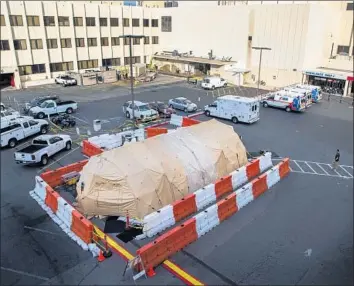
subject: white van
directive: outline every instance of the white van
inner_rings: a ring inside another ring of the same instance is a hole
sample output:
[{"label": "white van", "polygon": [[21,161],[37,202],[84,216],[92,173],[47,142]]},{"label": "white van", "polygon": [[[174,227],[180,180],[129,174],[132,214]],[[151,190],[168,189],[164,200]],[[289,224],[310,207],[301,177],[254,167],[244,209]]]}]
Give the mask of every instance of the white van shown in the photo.
[{"label": "white van", "polygon": [[220,97],[212,104],[205,106],[204,110],[205,116],[212,116],[231,120],[234,123],[242,122],[247,123],[253,123],[259,120],[260,116],[259,111],[260,104],[258,99],[254,98],[249,98],[231,95],[226,95]]},{"label": "white van", "polygon": [[284,88],[285,91],[296,93],[300,95],[304,95],[306,99],[306,107],[308,107],[312,105],[312,95],[310,90],[294,87],[287,87],[289,88]]},{"label": "white van", "polygon": [[212,89],[212,90],[216,88],[222,87],[226,87],[227,85],[227,83],[225,79],[218,77],[208,77],[204,78],[201,84],[202,88],[207,89]]}]

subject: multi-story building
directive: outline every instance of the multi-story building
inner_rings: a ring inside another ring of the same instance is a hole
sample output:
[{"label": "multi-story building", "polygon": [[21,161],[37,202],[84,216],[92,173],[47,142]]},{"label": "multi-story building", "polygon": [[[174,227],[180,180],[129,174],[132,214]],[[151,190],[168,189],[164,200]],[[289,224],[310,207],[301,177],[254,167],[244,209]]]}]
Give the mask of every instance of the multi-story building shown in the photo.
[{"label": "multi-story building", "polygon": [[[180,1],[177,8],[153,8],[145,7],[146,0],[140,7],[119,5],[115,2],[45,1],[1,1],[1,74],[15,74],[16,86],[35,80],[50,80],[58,74],[68,70],[79,72],[89,69],[110,65],[123,65],[129,63],[129,46],[119,36],[130,34],[146,36],[142,40],[135,39],[133,45],[133,63],[149,63],[153,57],[158,68],[165,67],[183,72],[198,69],[203,72],[220,74],[235,84],[252,83],[262,80],[267,86],[278,87],[302,81],[310,81],[319,84],[334,85],[352,93],[353,41],[353,3],[345,1],[329,2],[309,1],[302,3],[268,4],[264,3],[256,4],[224,5],[216,1],[203,6],[199,3],[186,4]],[[251,48],[256,46],[268,47],[272,50],[263,52],[261,76],[258,80],[259,52]],[[160,3],[158,7],[168,1],[153,1]]]}]

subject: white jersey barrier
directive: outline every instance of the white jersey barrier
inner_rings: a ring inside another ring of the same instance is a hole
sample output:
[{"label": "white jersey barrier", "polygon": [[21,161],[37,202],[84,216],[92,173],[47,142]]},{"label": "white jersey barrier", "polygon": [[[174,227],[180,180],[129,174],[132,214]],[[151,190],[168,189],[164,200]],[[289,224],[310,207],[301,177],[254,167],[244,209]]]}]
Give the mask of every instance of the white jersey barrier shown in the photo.
[{"label": "white jersey barrier", "polygon": [[215,182],[204,187],[167,206],[144,217],[143,222],[143,232],[147,237],[151,237],[189,216],[201,210],[223,196],[235,190],[252,179],[271,167],[272,167],[271,153],[269,151],[263,155],[231,173],[231,174],[220,179]]}]

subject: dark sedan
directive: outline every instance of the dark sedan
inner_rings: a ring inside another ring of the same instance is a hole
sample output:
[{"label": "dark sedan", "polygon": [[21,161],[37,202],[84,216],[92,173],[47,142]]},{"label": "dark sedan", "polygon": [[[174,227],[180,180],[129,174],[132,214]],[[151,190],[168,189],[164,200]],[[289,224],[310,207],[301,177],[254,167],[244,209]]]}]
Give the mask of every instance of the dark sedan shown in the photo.
[{"label": "dark sedan", "polygon": [[171,115],[176,113],[176,111],[172,108],[168,107],[168,105],[162,102],[153,102],[149,103],[150,108],[151,108],[159,112],[160,117],[164,117],[165,118],[171,117]]}]

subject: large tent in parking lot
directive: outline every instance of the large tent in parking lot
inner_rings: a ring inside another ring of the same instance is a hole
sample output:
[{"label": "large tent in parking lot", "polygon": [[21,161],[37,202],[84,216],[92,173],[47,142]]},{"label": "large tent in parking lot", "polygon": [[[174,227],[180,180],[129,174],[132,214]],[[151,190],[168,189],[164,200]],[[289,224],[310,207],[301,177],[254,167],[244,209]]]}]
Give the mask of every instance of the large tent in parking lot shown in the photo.
[{"label": "large tent in parking lot", "polygon": [[77,186],[77,195],[78,209],[87,215],[112,215],[124,216],[128,213],[130,217],[140,218],[197,190],[240,167],[247,163],[246,150],[242,142],[231,126],[226,125],[214,120],[179,129],[170,133],[150,138],[142,142],[138,142],[108,151],[90,158],[89,162],[83,168],[80,180]]}]

